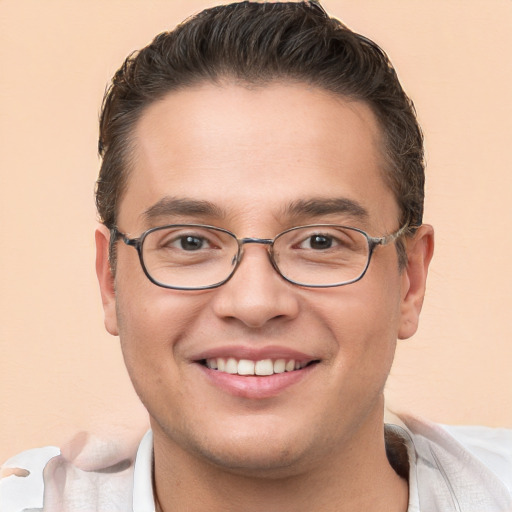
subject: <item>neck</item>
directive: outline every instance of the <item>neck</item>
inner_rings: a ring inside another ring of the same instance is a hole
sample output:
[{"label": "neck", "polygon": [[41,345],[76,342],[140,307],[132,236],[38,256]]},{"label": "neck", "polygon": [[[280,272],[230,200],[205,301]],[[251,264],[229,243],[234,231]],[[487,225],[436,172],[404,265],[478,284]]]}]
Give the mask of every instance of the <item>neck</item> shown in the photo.
[{"label": "neck", "polygon": [[154,427],[155,445],[155,489],[161,512],[186,510],[192,512],[212,511],[227,512],[243,510],[247,512],[273,511],[286,512],[304,512],[314,510],[326,512],[373,512],[390,511],[403,512],[407,511],[408,495],[407,482],[398,476],[390,465],[386,456],[382,419],[380,425],[362,437],[358,436],[342,446],[305,464],[268,471],[230,470],[205,461],[174,444],[169,444],[169,438]]}]

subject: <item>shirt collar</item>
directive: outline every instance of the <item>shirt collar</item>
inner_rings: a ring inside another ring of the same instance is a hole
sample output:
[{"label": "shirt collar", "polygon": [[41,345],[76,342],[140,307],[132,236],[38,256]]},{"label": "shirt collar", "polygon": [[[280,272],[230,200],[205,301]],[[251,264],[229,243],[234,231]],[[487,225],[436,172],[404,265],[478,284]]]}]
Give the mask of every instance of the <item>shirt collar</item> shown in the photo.
[{"label": "shirt collar", "polygon": [[420,512],[419,499],[419,494],[416,467],[417,467],[417,459],[411,434],[403,422],[397,417],[395,418],[399,421],[385,424],[385,432],[389,435],[393,435],[399,438],[407,451],[407,456],[409,465],[408,478],[409,499],[407,512]]},{"label": "shirt collar", "polygon": [[150,429],[142,439],[137,452],[134,467],[133,498],[133,512],[155,512],[155,505],[153,491],[153,434]]}]

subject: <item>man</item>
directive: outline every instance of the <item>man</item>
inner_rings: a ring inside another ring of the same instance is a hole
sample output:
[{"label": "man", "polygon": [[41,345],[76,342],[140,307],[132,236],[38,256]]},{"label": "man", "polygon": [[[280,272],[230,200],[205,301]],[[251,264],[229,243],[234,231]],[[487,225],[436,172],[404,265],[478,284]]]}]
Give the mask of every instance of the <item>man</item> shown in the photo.
[{"label": "man", "polygon": [[405,417],[384,426],[384,387],[392,362],[397,338],[406,339],[416,332],[433,245],[433,227],[423,224],[423,145],[413,108],[384,53],[375,44],[328,17],[316,2],[276,4],[242,3],[206,10],[127,59],[115,76],[104,102],[100,126],[101,167],[96,200],[102,224],[96,232],[98,273],[108,332],[120,337],[125,362],[135,388],[150,415],[151,428],[134,455],[110,451],[108,446],[90,446],[80,465],[53,448],[30,451],[8,461],[9,477],[2,479],[0,510],[17,510],[252,511],[512,511],[510,462],[505,456],[511,433],[481,430],[480,448],[462,433],[453,431],[466,447],[440,427]]}]

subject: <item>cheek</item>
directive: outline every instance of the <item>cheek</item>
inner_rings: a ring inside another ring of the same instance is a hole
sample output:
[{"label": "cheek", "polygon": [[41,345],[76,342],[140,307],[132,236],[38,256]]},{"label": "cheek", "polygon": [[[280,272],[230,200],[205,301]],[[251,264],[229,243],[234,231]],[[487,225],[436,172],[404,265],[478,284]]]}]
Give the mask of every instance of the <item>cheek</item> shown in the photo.
[{"label": "cheek", "polygon": [[124,357],[130,375],[134,378],[139,374],[156,375],[164,369],[172,375],[176,372],[171,368],[176,365],[176,359],[181,340],[185,338],[204,308],[204,297],[179,292],[158,287],[149,282],[138,284],[134,283],[128,284],[119,283],[116,293],[116,305],[120,339]]},{"label": "cheek", "polygon": [[183,402],[183,348],[191,330],[204,309],[202,297],[193,297],[177,293],[170,290],[161,289],[149,283],[153,288],[144,292],[120,288],[117,297],[117,312],[122,352],[126,367],[134,388],[140,399],[152,417],[158,417],[162,410],[181,410]]},{"label": "cheek", "polygon": [[369,273],[362,280],[339,290],[337,298],[327,296],[324,301],[316,301],[316,306],[312,305],[313,309],[323,302],[322,315],[326,326],[331,332],[332,337],[336,342],[335,350],[337,351],[336,364],[342,367],[349,368],[356,374],[367,376],[376,373],[387,375],[393,359],[396,343],[400,317],[400,277],[397,272],[386,280],[371,279],[373,274]]}]

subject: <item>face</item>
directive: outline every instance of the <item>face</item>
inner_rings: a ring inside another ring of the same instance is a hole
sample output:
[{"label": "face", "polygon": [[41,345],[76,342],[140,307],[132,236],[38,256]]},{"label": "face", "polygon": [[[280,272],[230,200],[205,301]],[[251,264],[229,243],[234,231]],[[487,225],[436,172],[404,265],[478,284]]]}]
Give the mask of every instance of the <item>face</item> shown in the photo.
[{"label": "face", "polygon": [[[400,273],[394,244],[376,248],[366,275],[357,283],[335,288],[305,288],[288,283],[272,268],[265,245],[246,244],[242,260],[233,278],[217,289],[181,292],[153,285],[143,273],[135,250],[118,241],[115,287],[107,263],[108,232],[100,228],[97,233],[98,251],[97,266],[109,332],[120,335],[125,362],[136,390],[149,412],[157,447],[237,471],[262,471],[311,466],[339,454],[353,444],[375,435],[382,425],[383,389],[391,365],[397,337],[407,337],[415,331],[431,247],[431,233],[419,230],[416,239],[408,242],[409,266]],[[255,89],[227,84],[221,86],[205,85],[172,93],[146,110],[135,129],[133,166],[119,210],[118,227],[133,238],[152,227],[176,223],[209,224],[230,230],[240,237],[272,238],[292,226],[316,223],[352,225],[378,237],[398,230],[399,211],[394,196],[385,184],[379,127],[374,116],[366,104],[341,98],[304,85],[274,84]],[[221,358],[253,362],[263,367],[281,360],[298,362],[302,369],[265,376],[244,376],[210,368],[204,362]],[[327,204],[353,204],[358,208],[331,208]],[[291,207],[314,201],[315,209]],[[198,200],[209,208],[196,208]]]}]

